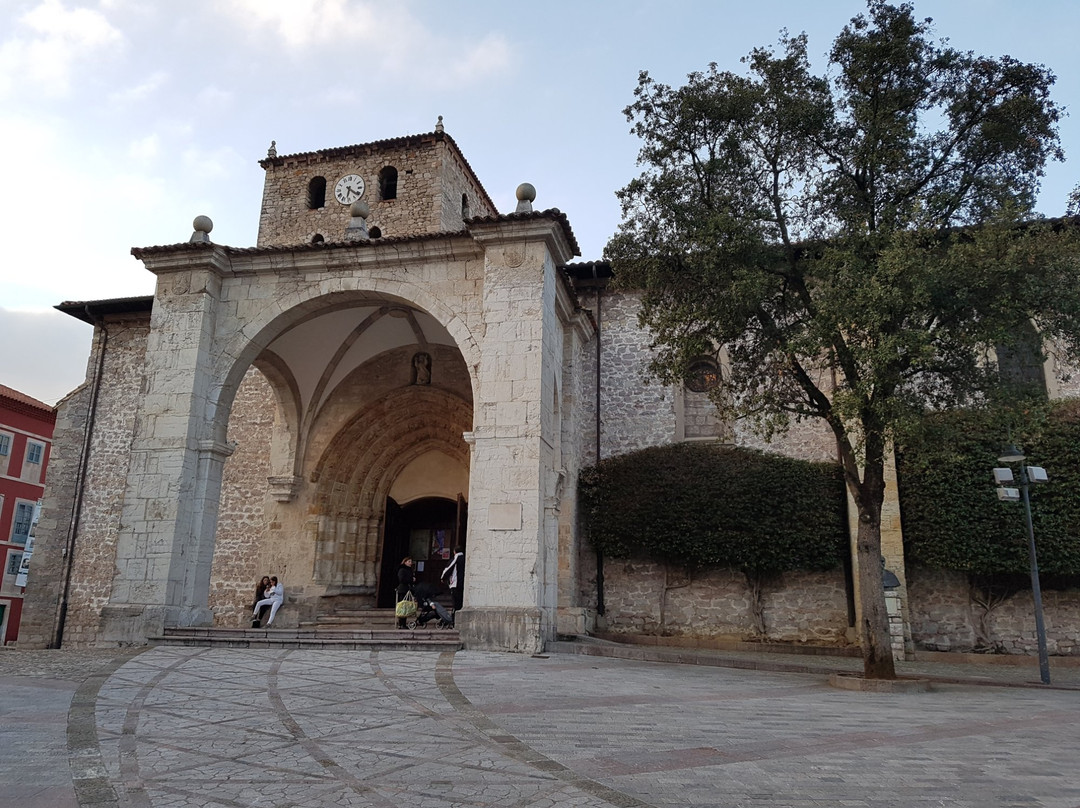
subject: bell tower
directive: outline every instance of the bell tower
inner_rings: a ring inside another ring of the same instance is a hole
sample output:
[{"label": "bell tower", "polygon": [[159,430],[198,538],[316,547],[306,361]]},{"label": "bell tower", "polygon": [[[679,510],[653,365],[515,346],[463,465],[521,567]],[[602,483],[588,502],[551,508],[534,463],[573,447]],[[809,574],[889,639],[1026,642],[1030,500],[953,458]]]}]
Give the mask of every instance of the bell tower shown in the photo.
[{"label": "bell tower", "polygon": [[360,200],[369,206],[367,221],[369,238],[397,238],[462,230],[468,218],[498,215],[494,205],[451,136],[444,132],[441,116],[434,132],[297,154],[279,156],[275,141],[260,164],[266,171],[257,246],[262,247],[341,242],[352,217],[351,206]]}]

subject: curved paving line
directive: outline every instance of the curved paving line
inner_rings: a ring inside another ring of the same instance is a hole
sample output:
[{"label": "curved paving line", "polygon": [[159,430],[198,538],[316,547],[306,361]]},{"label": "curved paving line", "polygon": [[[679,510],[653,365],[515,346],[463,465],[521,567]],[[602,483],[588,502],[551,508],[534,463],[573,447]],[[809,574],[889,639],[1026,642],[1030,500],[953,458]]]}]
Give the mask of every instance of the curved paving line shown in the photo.
[{"label": "curved paving line", "polygon": [[136,808],[150,808],[151,803],[140,775],[137,752],[137,735],[138,723],[143,705],[153,689],[177,668],[197,657],[209,652],[212,648],[206,647],[193,654],[181,656],[156,674],[142,686],[127,708],[121,734],[118,743],[120,772],[125,788],[125,805],[130,805]]},{"label": "curved paving line", "polygon": [[91,806],[103,808],[112,808],[119,805],[118,797],[109,779],[102,759],[96,724],[96,703],[101,687],[113,673],[137,655],[151,649],[144,647],[130,653],[122,653],[86,678],[74,694],[69,709],[67,719],[67,745],[69,762],[76,799],[80,806]]},{"label": "curved paving line", "polygon": [[336,762],[320,745],[317,741],[308,736],[293,717],[286,706],[278,688],[278,674],[281,666],[292,652],[288,651],[275,661],[269,670],[267,695],[281,725],[285,727],[306,753],[338,781],[364,797],[380,808],[401,808],[398,804],[384,796]]},{"label": "curved paving line", "polygon": [[507,756],[567,783],[618,808],[656,808],[652,804],[644,802],[633,796],[617,790],[577,773],[572,769],[548,757],[507,732],[472,703],[457,687],[453,673],[453,662],[456,652],[448,651],[441,653],[436,667],[436,682],[445,699],[462,718],[478,730],[491,744]]}]

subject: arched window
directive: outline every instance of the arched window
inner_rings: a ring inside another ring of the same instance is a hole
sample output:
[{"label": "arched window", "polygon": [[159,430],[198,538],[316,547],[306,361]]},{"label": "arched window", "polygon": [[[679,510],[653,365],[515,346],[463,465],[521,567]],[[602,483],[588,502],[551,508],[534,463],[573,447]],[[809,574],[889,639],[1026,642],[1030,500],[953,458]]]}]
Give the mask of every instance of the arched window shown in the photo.
[{"label": "arched window", "polygon": [[700,358],[691,363],[685,384],[688,390],[697,393],[706,393],[720,384],[720,369],[716,361],[710,358]]},{"label": "arched window", "polygon": [[378,226],[374,226],[369,229],[368,235],[370,239],[376,239],[381,237],[381,230]]},{"label": "arched window", "polygon": [[312,237],[311,242],[313,244],[317,244],[324,243],[325,240],[323,234],[317,233]]},{"label": "arched window", "polygon": [[319,209],[325,207],[326,197],[326,178],[321,176],[316,176],[310,180],[308,187],[308,195],[307,204],[309,209]]},{"label": "arched window", "polygon": [[461,216],[464,221],[471,217],[471,213],[467,196],[464,192],[461,197]]},{"label": "arched window", "polygon": [[385,200],[397,199],[397,185],[398,173],[396,168],[392,166],[387,166],[380,170],[378,177],[380,195],[380,199]]},{"label": "arched window", "polygon": [[728,432],[710,395],[722,382],[721,369],[717,361],[710,357],[701,357],[691,362],[685,380],[685,388],[681,393],[681,407],[677,410],[678,428],[681,440],[723,440]]}]

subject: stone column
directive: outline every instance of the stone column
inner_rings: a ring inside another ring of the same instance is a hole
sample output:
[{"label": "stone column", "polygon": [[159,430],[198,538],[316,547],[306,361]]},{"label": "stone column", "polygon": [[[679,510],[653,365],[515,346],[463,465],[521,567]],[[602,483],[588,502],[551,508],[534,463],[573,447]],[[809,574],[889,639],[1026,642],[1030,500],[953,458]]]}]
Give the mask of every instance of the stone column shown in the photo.
[{"label": "stone column", "polygon": [[361,585],[370,589],[373,594],[376,590],[376,584],[378,576],[379,549],[381,545],[381,521],[379,517],[368,516],[361,519],[359,535],[360,553],[357,579]]},{"label": "stone column", "polygon": [[137,415],[117,545],[116,568],[108,604],[102,610],[99,640],[106,643],[143,644],[167,625],[210,625],[213,618],[207,600],[223,462],[232,450],[216,437],[212,416],[214,338],[220,306],[221,274],[229,259],[210,245],[201,249],[170,248],[139,257],[159,276],[145,361],[146,390]]}]

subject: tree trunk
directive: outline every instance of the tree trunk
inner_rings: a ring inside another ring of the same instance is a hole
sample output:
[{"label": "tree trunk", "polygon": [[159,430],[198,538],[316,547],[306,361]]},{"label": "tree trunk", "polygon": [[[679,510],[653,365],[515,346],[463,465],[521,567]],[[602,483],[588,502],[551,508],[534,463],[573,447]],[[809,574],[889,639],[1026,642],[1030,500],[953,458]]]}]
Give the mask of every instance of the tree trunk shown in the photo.
[{"label": "tree trunk", "polygon": [[881,542],[881,513],[885,487],[883,461],[880,455],[874,461],[868,456],[857,501],[858,513],[858,527],[856,545],[860,604],[861,608],[860,639],[864,662],[864,677],[875,679],[896,679],[883,584]]}]

